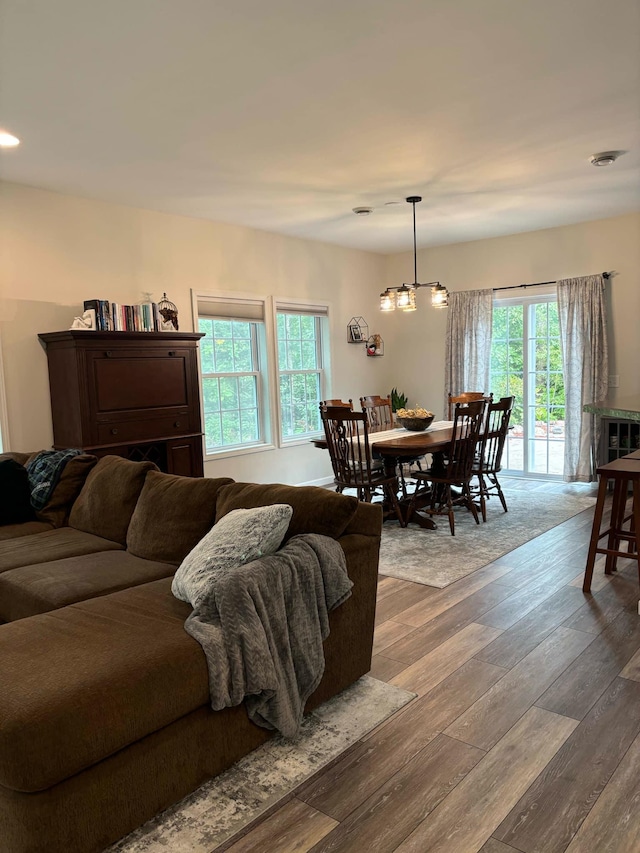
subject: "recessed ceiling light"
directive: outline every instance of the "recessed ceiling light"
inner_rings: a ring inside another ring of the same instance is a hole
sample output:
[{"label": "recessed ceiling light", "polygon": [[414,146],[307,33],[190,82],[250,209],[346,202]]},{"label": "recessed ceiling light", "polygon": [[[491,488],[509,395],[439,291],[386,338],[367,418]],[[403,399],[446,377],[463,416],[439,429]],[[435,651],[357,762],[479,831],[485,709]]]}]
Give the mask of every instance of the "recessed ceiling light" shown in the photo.
[{"label": "recessed ceiling light", "polygon": [[607,151],[594,154],[590,157],[590,161],[593,166],[602,167],[613,164],[619,156],[626,152],[620,151]]},{"label": "recessed ceiling light", "polygon": [[352,209],[352,212],[357,215],[362,216],[370,215],[373,211],[372,207],[363,206],[361,207],[356,207]]},{"label": "recessed ceiling light", "polygon": [[20,140],[15,136],[5,131],[0,130],[0,147],[5,148],[15,147],[20,144]]},{"label": "recessed ceiling light", "polygon": [[385,206],[394,206],[399,205],[402,203],[398,200],[390,200],[392,201],[385,202]]}]

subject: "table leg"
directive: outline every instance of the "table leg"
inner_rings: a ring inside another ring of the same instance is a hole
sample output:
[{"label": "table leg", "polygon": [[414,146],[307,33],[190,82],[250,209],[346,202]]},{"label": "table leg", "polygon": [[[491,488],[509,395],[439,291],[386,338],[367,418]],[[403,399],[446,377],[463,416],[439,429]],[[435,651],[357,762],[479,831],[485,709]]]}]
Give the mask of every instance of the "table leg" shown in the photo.
[{"label": "table leg", "polygon": [[433,530],[437,529],[437,525],[430,516],[420,515],[418,507],[414,507],[410,514],[405,518],[407,525],[411,522],[414,523],[423,528]]},{"label": "table leg", "polygon": [[[437,525],[430,517],[426,517],[418,514],[416,507],[409,513],[412,501],[412,497],[408,496],[398,500],[405,513],[405,521],[407,526],[411,522],[416,524],[425,529],[437,530]],[[384,461],[385,472],[386,476],[391,477],[396,475],[397,466],[402,458],[385,456]]]}]

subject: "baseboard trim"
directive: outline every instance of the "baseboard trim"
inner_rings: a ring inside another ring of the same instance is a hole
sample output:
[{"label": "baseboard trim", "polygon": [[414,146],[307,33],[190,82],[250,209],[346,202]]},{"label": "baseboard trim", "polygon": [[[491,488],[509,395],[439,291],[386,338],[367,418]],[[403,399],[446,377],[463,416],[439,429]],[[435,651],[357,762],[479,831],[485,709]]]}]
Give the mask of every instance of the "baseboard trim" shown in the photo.
[{"label": "baseboard trim", "polygon": [[309,481],[304,482],[296,484],[299,486],[325,486],[334,483],[333,477],[327,477]]}]

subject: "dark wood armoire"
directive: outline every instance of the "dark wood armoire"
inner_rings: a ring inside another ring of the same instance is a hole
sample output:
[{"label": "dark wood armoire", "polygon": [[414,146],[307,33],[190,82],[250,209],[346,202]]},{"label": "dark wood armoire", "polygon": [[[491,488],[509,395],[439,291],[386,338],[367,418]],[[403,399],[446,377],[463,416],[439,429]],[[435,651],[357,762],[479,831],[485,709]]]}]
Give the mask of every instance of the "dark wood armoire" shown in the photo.
[{"label": "dark wood armoire", "polygon": [[114,454],[134,460],[151,460],[166,472],[189,476],[203,476],[203,459],[197,347],[201,333],[175,332],[113,332],[69,330],[38,335],[47,351],[55,449],[77,447],[99,456]]}]

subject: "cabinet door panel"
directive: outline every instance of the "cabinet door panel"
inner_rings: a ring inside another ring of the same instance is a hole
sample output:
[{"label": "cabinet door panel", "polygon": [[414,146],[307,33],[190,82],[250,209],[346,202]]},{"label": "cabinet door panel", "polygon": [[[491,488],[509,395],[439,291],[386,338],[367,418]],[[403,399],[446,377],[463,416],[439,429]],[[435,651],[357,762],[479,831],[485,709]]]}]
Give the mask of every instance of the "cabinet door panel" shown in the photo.
[{"label": "cabinet door panel", "polygon": [[187,405],[188,398],[187,350],[175,350],[173,356],[164,351],[147,351],[143,354],[111,351],[90,353],[94,368],[88,372],[93,378],[96,413]]},{"label": "cabinet door panel", "polygon": [[202,445],[202,440],[200,436],[188,439],[176,440],[167,443],[167,472],[182,476],[203,476]]}]

